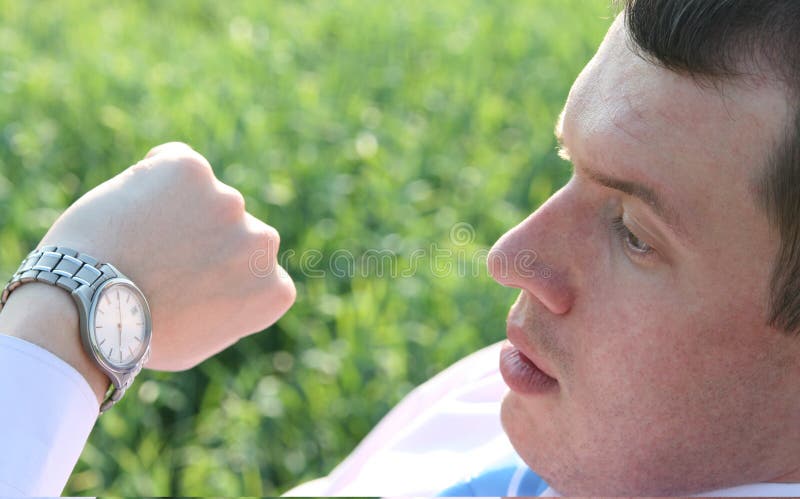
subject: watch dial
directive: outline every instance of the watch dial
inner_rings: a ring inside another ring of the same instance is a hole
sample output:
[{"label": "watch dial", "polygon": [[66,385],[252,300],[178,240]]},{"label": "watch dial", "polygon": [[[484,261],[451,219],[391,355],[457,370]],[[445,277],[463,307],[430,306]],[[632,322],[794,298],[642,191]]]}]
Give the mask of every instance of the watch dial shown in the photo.
[{"label": "watch dial", "polygon": [[131,363],[139,358],[146,348],[146,318],[142,303],[138,295],[126,286],[117,284],[108,286],[103,290],[95,309],[94,322],[96,345],[102,353],[106,360],[115,365],[119,366]]}]

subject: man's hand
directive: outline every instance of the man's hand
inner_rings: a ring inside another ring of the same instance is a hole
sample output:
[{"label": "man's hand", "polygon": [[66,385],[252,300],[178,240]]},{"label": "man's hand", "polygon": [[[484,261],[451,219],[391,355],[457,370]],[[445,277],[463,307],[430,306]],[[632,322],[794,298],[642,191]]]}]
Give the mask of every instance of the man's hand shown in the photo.
[{"label": "man's hand", "polygon": [[[295,289],[291,279],[275,260],[280,239],[276,230],[247,213],[240,193],[216,179],[206,159],[183,143],[168,143],[152,149],[143,160],[90,191],[65,211],[46,234],[40,245],[62,245],[84,252],[104,262],[110,262],[137,284],[149,301],[153,322],[152,355],[147,368],[170,371],[190,368],[245,336],[270,326],[291,306],[295,298]],[[4,326],[13,329],[23,327],[27,306],[21,304],[48,286],[40,284],[26,284],[14,292],[0,317],[9,315]],[[22,336],[49,349],[74,365],[69,354],[62,355],[52,340],[33,338],[27,333]],[[85,366],[77,366],[89,380],[98,373],[85,373]],[[75,328],[73,346],[81,344]],[[53,288],[48,296],[60,293],[68,297],[63,291]],[[257,272],[251,269],[253,260],[258,262]],[[63,324],[72,324],[77,314]],[[63,340],[72,340],[72,332]],[[67,302],[59,297],[60,306]]]}]

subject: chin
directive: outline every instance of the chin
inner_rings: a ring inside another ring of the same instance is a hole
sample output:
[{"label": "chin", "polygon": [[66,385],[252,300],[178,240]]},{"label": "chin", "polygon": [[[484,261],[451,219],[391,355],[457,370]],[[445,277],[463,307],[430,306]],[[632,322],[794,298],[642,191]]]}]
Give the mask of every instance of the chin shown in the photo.
[{"label": "chin", "polygon": [[512,446],[525,463],[538,475],[557,490],[561,492],[554,484],[566,482],[558,473],[559,461],[558,453],[550,451],[558,448],[559,443],[552,438],[553,434],[548,432],[546,427],[551,426],[545,417],[534,418],[530,412],[530,408],[525,403],[525,397],[512,391],[508,391],[502,401],[500,414],[501,418],[501,424]]},{"label": "chin", "polygon": [[584,444],[570,440],[570,431],[559,427],[560,418],[536,404],[528,397],[509,391],[504,397],[501,407],[501,424],[515,451],[529,467],[559,493],[566,496],[673,496],[722,487],[724,483],[709,483],[692,480],[688,473],[684,474],[682,480],[676,483],[674,476],[664,474],[663,466],[649,467],[645,463],[633,461],[625,463],[618,460],[609,464],[607,455],[596,461],[598,454],[587,449]]},{"label": "chin", "polygon": [[[505,396],[501,405],[501,424],[510,442],[517,453],[529,467],[555,490],[564,496],[586,496],[597,495],[599,491],[609,491],[614,489],[615,484],[600,480],[593,476],[580,461],[580,457],[574,450],[568,437],[570,432],[563,429],[553,407],[536,403],[529,397],[510,391]],[[601,495],[615,496],[620,494],[616,492]]]}]

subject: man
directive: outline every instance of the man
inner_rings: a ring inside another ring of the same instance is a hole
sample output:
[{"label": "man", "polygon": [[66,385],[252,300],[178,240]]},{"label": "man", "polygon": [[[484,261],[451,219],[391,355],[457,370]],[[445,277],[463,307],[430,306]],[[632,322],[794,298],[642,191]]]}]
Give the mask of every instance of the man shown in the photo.
[{"label": "man", "polygon": [[[575,169],[570,181],[533,214],[498,240],[488,259],[496,281],[522,290],[508,317],[509,341],[500,352],[500,371],[510,389],[500,410],[504,430],[521,459],[557,492],[570,495],[656,495],[693,494],[725,487],[746,486],[717,492],[726,495],[800,495],[800,384],[800,342],[796,336],[800,323],[800,222],[796,215],[800,206],[800,122],[798,118],[800,5],[791,1],[640,0],[629,3],[573,86],[557,129],[563,152]],[[148,368],[186,369],[246,334],[275,321],[294,299],[292,284],[277,268],[270,279],[258,280],[242,273],[248,251],[277,244],[275,232],[247,215],[237,194],[215,180],[203,158],[182,145],[166,145],[126,172],[92,191],[70,208],[45,236],[42,244],[70,245],[113,262],[144,289],[153,311],[153,358]],[[73,306],[62,291],[42,284],[24,284],[14,291],[0,317],[0,331],[43,346],[79,369],[101,401],[108,383],[79,348]],[[166,205],[156,213],[146,203],[168,193]],[[243,301],[235,320],[221,329],[223,316]],[[516,256],[532,250],[538,255],[532,266]],[[528,469],[507,479],[525,481]],[[158,236],[158,255],[148,249]],[[476,491],[458,486],[451,493]],[[485,491],[502,495],[507,487]]]}]

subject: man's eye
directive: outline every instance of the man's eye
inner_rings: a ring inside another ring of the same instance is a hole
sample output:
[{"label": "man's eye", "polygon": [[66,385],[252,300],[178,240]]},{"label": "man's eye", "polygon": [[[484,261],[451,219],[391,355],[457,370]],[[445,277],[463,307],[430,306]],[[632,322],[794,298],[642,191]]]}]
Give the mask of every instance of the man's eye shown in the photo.
[{"label": "man's eye", "polygon": [[621,216],[619,216],[612,221],[612,226],[617,235],[628,248],[634,253],[641,256],[645,256],[649,254],[653,251],[652,247],[640,239],[625,225]]}]

